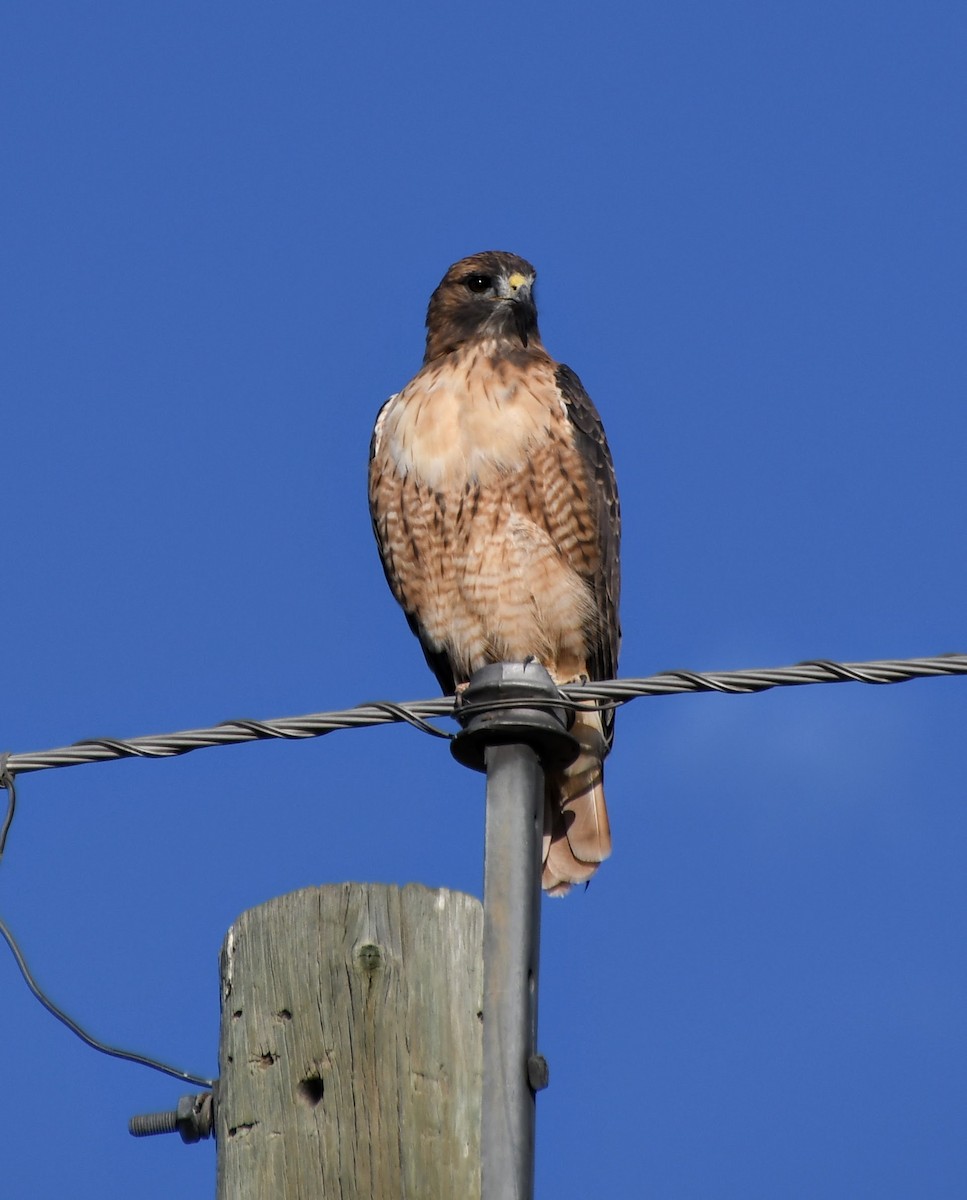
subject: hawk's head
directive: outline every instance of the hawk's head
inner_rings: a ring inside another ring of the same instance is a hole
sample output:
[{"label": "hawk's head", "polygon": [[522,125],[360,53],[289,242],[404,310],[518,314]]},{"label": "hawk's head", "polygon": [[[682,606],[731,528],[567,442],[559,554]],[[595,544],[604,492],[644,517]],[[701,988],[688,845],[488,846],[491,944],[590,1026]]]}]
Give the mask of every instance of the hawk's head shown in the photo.
[{"label": "hawk's head", "polygon": [[481,338],[510,342],[518,347],[539,341],[536,307],[533,290],[536,271],[527,261],[511,253],[499,251],[485,251],[461,260],[450,267],[431,297],[427,314],[427,343],[425,363],[450,352],[466,342]]}]

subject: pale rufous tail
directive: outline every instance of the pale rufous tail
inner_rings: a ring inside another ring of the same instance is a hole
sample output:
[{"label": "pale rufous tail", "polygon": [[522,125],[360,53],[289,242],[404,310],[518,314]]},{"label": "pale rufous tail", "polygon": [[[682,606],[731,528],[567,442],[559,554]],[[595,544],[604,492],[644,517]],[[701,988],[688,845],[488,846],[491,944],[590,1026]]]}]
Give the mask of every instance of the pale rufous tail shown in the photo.
[{"label": "pale rufous tail", "polygon": [[550,895],[560,896],[567,893],[572,885],[586,882],[611,852],[611,838],[603,787],[603,758],[607,751],[599,712],[577,712],[571,731],[581,746],[580,754],[574,763],[562,771],[548,773],[546,778],[542,886]]}]

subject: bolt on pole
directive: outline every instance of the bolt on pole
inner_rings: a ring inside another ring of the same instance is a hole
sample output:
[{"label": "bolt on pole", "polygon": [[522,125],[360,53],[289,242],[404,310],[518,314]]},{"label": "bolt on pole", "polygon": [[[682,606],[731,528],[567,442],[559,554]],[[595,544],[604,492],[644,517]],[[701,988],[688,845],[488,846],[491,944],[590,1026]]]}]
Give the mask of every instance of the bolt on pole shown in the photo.
[{"label": "bolt on pole", "polygon": [[543,665],[533,662],[490,665],[474,674],[457,711],[465,730],[451,743],[457,761],[487,773],[484,902],[483,1088],[481,1138],[481,1200],[530,1200],[534,1193],[535,1091],[547,1084],[547,1065],[536,1051],[545,765],[564,766],[577,756],[577,742],[566,732],[567,709],[554,706],[561,696]]},{"label": "bolt on pole", "polygon": [[176,1110],[134,1115],[129,1122],[129,1131],[133,1137],[143,1137],[178,1132],[185,1143],[191,1144],[212,1136],[214,1091],[180,1097]]}]

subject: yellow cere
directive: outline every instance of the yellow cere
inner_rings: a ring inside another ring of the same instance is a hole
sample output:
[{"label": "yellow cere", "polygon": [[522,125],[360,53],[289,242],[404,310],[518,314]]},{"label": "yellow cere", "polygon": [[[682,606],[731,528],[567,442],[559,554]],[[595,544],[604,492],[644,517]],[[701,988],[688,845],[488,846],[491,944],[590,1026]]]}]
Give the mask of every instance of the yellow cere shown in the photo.
[{"label": "yellow cere", "polygon": [[519,273],[514,273],[509,277],[508,282],[510,288],[516,291],[518,289],[526,282],[525,276]]}]

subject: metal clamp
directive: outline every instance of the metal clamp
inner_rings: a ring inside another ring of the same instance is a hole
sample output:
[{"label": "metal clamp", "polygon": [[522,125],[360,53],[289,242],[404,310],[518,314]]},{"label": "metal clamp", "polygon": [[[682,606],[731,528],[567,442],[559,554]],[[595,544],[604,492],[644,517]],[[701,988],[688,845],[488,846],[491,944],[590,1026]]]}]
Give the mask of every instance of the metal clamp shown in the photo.
[{"label": "metal clamp", "polygon": [[475,672],[467,689],[459,694],[454,714],[464,728],[451,742],[451,753],[458,762],[474,770],[486,772],[485,751],[488,746],[518,744],[531,745],[545,767],[560,768],[570,765],[579,755],[579,743],[567,730],[572,718],[547,670],[536,659],[525,662],[491,664]]}]

